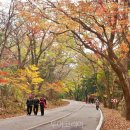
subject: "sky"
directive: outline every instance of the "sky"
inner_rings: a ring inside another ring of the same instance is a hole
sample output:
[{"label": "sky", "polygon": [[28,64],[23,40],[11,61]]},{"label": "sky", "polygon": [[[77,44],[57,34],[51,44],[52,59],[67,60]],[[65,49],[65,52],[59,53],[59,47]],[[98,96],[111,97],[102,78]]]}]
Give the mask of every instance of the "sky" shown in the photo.
[{"label": "sky", "polygon": [[4,5],[8,5],[6,4],[10,3],[11,0],[0,0],[0,4],[1,3]]},{"label": "sky", "polygon": [[4,3],[2,2],[7,3],[11,1],[9,0],[0,0],[0,2],[1,2]]}]

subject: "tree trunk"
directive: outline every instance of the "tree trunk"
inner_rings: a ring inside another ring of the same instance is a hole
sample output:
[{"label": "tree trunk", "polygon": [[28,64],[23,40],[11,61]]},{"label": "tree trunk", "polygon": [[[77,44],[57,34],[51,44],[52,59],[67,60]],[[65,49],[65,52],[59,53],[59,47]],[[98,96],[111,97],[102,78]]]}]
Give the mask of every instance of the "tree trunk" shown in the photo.
[{"label": "tree trunk", "polygon": [[130,120],[130,95],[126,95],[125,98],[126,110],[126,120]]},{"label": "tree trunk", "polygon": [[107,99],[103,98],[103,105],[106,109],[107,105],[106,100]]},{"label": "tree trunk", "polygon": [[121,116],[126,117],[126,106],[125,101],[123,96],[123,99],[121,101]]},{"label": "tree trunk", "polygon": [[112,109],[112,106],[111,97],[112,96],[108,97],[107,101],[108,105],[108,108],[111,109]]},{"label": "tree trunk", "polygon": [[124,74],[123,77],[124,77],[124,81],[123,79],[121,80],[120,78],[120,82],[122,86],[123,90],[124,96],[126,107],[126,120],[130,120],[130,90],[129,92],[130,85],[130,81],[128,76]]},{"label": "tree trunk", "polygon": [[[124,74],[119,76],[120,82],[122,86],[123,92],[124,93],[125,104],[126,104],[126,120],[130,120],[130,91],[129,90],[130,89],[130,80],[129,80],[129,77],[127,76],[127,74]],[[121,79],[123,79],[121,80]],[[123,77],[123,78],[122,78]]]}]

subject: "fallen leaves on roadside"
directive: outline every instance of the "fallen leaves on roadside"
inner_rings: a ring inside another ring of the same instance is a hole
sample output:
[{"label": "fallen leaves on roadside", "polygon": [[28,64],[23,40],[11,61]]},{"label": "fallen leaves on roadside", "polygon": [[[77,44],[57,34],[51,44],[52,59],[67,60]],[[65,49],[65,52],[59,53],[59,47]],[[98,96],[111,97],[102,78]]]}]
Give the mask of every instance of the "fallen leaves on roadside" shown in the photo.
[{"label": "fallen leaves on roadside", "polygon": [[104,117],[104,121],[105,119],[103,126],[101,130],[130,130],[130,121],[128,121],[123,117],[121,115],[119,111],[115,110],[102,107],[101,108],[103,112]]}]

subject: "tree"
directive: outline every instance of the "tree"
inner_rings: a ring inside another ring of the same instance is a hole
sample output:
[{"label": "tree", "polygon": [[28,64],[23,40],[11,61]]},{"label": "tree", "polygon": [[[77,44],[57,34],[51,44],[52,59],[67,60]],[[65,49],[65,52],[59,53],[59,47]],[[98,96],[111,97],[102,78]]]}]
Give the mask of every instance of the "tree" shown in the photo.
[{"label": "tree", "polygon": [[[16,17],[17,21],[14,21],[14,27],[15,31],[13,33],[13,39],[12,37],[14,44],[16,45],[12,48],[16,50],[16,54],[15,54],[18,60],[18,67],[21,68],[28,63],[34,64],[38,66],[40,58],[44,55],[47,49],[51,47],[54,41],[55,37],[51,32],[50,34],[50,30],[52,27],[52,25],[40,15],[38,10],[29,2],[25,1],[24,2],[20,1],[16,1],[18,2],[15,2],[15,12],[17,12]],[[29,11],[32,10],[31,12]]]},{"label": "tree", "polygon": [[[66,1],[61,1],[57,3],[54,3],[50,1],[48,1],[48,2],[52,8],[53,11],[56,10],[59,16],[59,19],[56,19],[57,22],[67,28],[66,29],[66,30],[70,30],[74,36],[80,43],[84,45],[84,47],[91,50],[98,55],[99,55],[107,60],[110,64],[112,68],[117,75],[120,81],[124,95],[126,104],[126,119],[130,120],[130,101],[129,103],[130,95],[130,82],[128,74],[128,70],[127,65],[129,61],[130,52],[129,50],[130,46],[128,24],[128,2],[124,2],[102,1],[101,2],[97,1],[93,1],[89,2],[85,1],[80,1],[76,2],[68,1],[66,5]],[[120,48],[121,49],[120,56],[119,57],[116,53],[116,48]],[[122,57],[121,54],[123,54],[125,58]]]},{"label": "tree", "polygon": [[1,103],[0,101],[0,106],[1,108],[4,104],[5,107],[4,94],[4,90],[7,84],[9,83],[7,77],[8,73],[5,71],[0,71],[0,97],[1,101],[0,99]]},{"label": "tree", "polygon": [[11,84],[16,87],[17,87],[26,94],[32,93],[33,94],[38,94],[39,90],[38,92],[38,86],[41,82],[45,81],[40,77],[40,74],[38,69],[39,68],[34,65],[30,65],[24,69],[18,69],[16,73],[11,75],[10,80]]},{"label": "tree", "polygon": [[63,92],[64,85],[63,84],[61,81],[56,81],[58,82],[48,83],[46,85],[46,89],[45,87],[46,91],[45,93],[47,97],[49,100],[58,100],[60,98],[60,94],[64,93]]}]

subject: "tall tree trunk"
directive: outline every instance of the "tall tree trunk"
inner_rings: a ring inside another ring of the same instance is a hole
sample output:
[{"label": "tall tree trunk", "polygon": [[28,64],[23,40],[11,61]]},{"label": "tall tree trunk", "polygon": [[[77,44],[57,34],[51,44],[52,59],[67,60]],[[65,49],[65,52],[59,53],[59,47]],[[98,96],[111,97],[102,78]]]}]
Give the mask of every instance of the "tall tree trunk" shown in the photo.
[{"label": "tall tree trunk", "polygon": [[106,107],[107,107],[107,103],[105,98],[103,98],[103,106]]},{"label": "tall tree trunk", "polygon": [[[130,94],[128,90],[127,89],[123,90],[126,92],[124,92],[125,94],[124,95],[126,107],[126,119],[129,120],[130,120]],[[128,86],[127,85],[127,87],[128,87]]]},{"label": "tall tree trunk", "polygon": [[[125,104],[126,104],[126,120],[130,120],[130,91],[129,91],[129,88],[130,88],[130,81],[129,78],[127,74],[126,75],[123,75],[124,76],[124,79],[122,79],[122,75],[119,76],[120,79],[120,83],[121,83],[123,90],[123,93],[124,93]],[[121,79],[122,79],[122,80]]]}]

